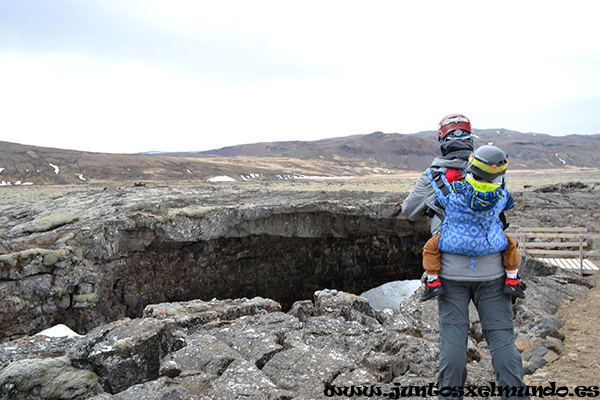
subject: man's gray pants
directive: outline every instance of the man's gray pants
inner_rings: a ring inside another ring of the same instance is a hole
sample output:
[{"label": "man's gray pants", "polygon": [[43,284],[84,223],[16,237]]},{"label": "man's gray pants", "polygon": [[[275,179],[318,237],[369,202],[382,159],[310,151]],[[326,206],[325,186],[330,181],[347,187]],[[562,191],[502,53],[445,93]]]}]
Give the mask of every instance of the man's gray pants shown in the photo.
[{"label": "man's gray pants", "polygon": [[[511,298],[503,293],[504,277],[490,281],[478,282],[454,281],[441,279],[442,286],[446,291],[438,297],[440,329],[440,354],[438,387],[464,387],[467,375],[466,361],[467,341],[469,326],[469,304],[472,300],[478,311],[484,336],[490,349],[498,386],[519,387],[524,387],[522,359],[514,344],[514,329],[512,303]],[[511,398],[530,398],[528,396]]]}]

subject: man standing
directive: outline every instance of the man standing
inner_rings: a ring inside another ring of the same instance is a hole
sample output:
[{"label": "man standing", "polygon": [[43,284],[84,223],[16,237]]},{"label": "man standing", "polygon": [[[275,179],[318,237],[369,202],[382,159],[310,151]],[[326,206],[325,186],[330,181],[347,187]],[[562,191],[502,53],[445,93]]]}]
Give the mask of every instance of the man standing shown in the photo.
[{"label": "man standing", "polygon": [[[467,378],[466,357],[469,323],[469,304],[472,300],[478,311],[484,336],[490,349],[498,385],[515,388],[524,387],[522,359],[514,344],[514,324],[511,298],[503,292],[505,281],[505,271],[501,252],[474,258],[474,264],[472,257],[456,254],[442,253],[439,279],[444,289],[438,298],[440,334],[440,353],[438,387],[464,387]],[[464,178],[469,157],[473,150],[473,144],[470,120],[462,114],[452,114],[443,118],[438,127],[438,138],[442,155],[434,160],[430,168],[433,177],[443,174],[449,182]],[[402,205],[402,212],[408,219],[415,220],[430,217],[431,233],[436,233],[444,218],[444,210],[434,205],[435,191],[426,171],[419,179],[411,192]],[[440,182],[441,178],[433,181]]]},{"label": "man standing", "polygon": [[[470,120],[462,114],[450,114],[442,119],[438,127],[438,139],[442,156],[434,159],[430,167],[432,175],[444,174],[449,182],[464,178],[469,156],[474,151]],[[425,171],[409,195],[402,204],[402,214],[411,220],[415,220],[431,217],[430,225],[432,234],[436,232],[444,218],[444,210],[434,204],[435,192]]]}]

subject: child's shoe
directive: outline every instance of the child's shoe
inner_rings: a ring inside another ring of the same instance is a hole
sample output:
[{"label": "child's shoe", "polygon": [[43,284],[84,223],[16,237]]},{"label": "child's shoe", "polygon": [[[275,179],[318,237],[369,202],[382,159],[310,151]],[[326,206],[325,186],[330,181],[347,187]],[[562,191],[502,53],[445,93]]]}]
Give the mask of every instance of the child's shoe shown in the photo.
[{"label": "child's shoe", "polygon": [[511,278],[507,277],[505,280],[505,284],[503,289],[503,293],[512,296],[516,298],[525,298],[526,296],[524,289],[525,289],[524,284],[522,284],[518,276],[515,278]]},{"label": "child's shoe", "polygon": [[425,281],[425,288],[423,293],[421,296],[420,301],[426,301],[431,299],[444,293],[445,291],[441,284],[439,278],[434,279],[436,280],[430,281]]}]

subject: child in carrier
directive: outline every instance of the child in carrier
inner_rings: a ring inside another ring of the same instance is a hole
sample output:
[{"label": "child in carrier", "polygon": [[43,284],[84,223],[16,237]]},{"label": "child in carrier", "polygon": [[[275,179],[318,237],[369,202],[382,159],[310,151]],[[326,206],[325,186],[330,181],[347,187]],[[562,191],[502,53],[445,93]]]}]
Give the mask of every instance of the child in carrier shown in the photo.
[{"label": "child in carrier", "polygon": [[[458,176],[451,171],[445,175],[438,175],[445,184],[437,184],[429,169],[427,173],[436,193],[435,205],[446,210],[446,216],[438,232],[425,245],[423,251],[423,266],[427,274],[425,289],[421,297],[421,301],[429,300],[445,292],[438,277],[441,267],[441,252],[471,256],[471,268],[475,267],[475,257],[501,252],[506,273],[504,293],[521,298],[525,297],[518,275],[518,265],[520,260],[514,240],[504,233],[500,214],[514,206],[514,199],[504,187],[504,176],[508,163],[508,158],[502,150],[494,146],[481,146],[469,158],[466,178],[449,182],[446,177]],[[442,189],[443,185],[447,187],[446,194]]]}]

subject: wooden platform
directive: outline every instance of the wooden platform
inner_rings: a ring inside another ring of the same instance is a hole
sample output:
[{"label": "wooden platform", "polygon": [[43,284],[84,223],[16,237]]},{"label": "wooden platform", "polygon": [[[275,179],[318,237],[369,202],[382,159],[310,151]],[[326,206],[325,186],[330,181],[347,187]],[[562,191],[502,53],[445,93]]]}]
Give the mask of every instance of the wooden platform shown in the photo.
[{"label": "wooden platform", "polygon": [[591,275],[600,272],[600,267],[590,260],[584,259],[583,261],[583,265],[580,265],[580,260],[572,258],[536,258],[537,260],[548,263],[552,265],[557,266],[564,269],[579,273],[581,271],[585,275]]},{"label": "wooden platform", "polygon": [[593,249],[593,242],[600,240],[600,234],[588,232],[586,228],[560,227],[520,227],[514,236],[520,254],[525,254],[552,265],[584,275],[594,274],[600,272],[600,251]]}]

